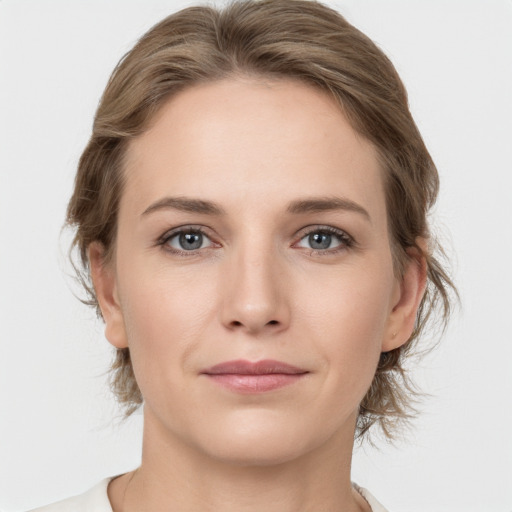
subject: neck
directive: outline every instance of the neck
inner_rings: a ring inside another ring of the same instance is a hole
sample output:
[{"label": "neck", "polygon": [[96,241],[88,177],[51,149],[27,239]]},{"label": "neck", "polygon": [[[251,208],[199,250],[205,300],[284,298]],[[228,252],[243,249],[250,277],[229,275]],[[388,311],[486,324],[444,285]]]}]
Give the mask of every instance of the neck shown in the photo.
[{"label": "neck", "polygon": [[299,512],[312,510],[354,512],[369,511],[366,501],[351,487],[350,474],[353,440],[353,430],[326,441],[321,445],[291,460],[274,461],[236,462],[218,459],[198,450],[175,436],[163,435],[157,422],[145,410],[145,420],[142,462],[138,469],[113,481],[109,488],[109,495],[114,512],[131,512],[137,510],[175,512],[201,511],[246,512],[260,511],[271,512]]}]

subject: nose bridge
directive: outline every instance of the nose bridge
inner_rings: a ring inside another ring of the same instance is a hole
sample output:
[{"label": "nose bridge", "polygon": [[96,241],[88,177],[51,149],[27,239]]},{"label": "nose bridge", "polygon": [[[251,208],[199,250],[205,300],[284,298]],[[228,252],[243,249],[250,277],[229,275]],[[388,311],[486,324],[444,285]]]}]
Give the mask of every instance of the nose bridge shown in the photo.
[{"label": "nose bridge", "polygon": [[282,267],[277,249],[269,234],[263,236],[252,233],[247,233],[244,237],[238,240],[231,249],[227,262],[225,281],[227,285],[224,292],[223,323],[231,329],[236,328],[255,333],[265,329],[273,329],[282,328],[288,324],[289,314],[283,278]]}]

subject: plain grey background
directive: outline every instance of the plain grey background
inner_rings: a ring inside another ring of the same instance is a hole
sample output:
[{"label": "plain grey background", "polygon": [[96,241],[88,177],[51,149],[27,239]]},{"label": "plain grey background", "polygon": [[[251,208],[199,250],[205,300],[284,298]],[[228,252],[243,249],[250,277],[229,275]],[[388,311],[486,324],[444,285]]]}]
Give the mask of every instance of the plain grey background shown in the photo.
[{"label": "plain grey background", "polygon": [[[125,424],[112,420],[120,415],[105,383],[112,352],[92,311],[79,303],[69,289],[74,287],[65,255],[70,235],[60,232],[77,162],[89,135],[95,106],[115,63],[153,23],[190,2],[163,0],[56,1],[44,0],[2,0],[0,8],[0,509],[11,512],[27,509],[86,490],[100,479],[130,470],[138,464],[140,453],[141,414],[136,415]],[[408,89],[413,113],[439,169],[443,187],[432,221],[443,233],[464,305],[437,349],[414,370],[418,381],[430,395],[409,439],[394,448],[382,443],[355,452],[353,480],[370,489],[392,512],[512,512],[512,338],[509,322],[512,312],[512,163],[512,2],[508,0],[342,0],[330,3],[380,45],[393,60]]]}]

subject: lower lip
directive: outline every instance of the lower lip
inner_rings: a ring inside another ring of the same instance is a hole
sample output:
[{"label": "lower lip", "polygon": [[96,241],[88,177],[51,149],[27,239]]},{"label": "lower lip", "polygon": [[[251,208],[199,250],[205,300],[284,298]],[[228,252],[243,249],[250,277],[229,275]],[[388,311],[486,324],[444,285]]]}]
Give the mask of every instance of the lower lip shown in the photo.
[{"label": "lower lip", "polygon": [[259,375],[237,374],[206,374],[209,378],[218,384],[231,390],[241,393],[260,393],[275,390],[295,383],[304,377],[305,373],[301,374],[263,374]]}]

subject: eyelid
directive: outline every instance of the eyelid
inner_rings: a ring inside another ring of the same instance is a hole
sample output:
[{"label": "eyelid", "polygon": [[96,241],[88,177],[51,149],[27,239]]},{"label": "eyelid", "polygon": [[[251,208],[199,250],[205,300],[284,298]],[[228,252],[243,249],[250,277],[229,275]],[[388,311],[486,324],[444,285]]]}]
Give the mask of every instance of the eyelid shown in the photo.
[{"label": "eyelid", "polygon": [[340,245],[332,249],[318,249],[299,247],[300,248],[309,250],[313,254],[331,255],[349,248],[356,246],[356,241],[351,235],[344,230],[328,225],[312,225],[301,229],[297,234],[297,241],[292,245],[297,247],[297,244],[312,233],[325,233],[336,236],[341,241]]},{"label": "eyelid", "polygon": [[[291,247],[295,248],[306,249],[313,255],[332,255],[338,252],[346,250],[357,245],[355,239],[348,233],[342,229],[327,225],[310,225],[300,229],[294,237],[295,241]],[[165,250],[173,254],[187,256],[192,256],[197,255],[199,251],[203,251],[215,247],[220,247],[223,245],[215,241],[215,237],[210,234],[211,228],[201,225],[186,224],[174,227],[164,232],[156,241],[156,245],[160,246]],[[211,246],[190,250],[182,250],[171,247],[168,243],[171,239],[183,233],[199,233],[205,237],[211,242]],[[318,249],[302,247],[296,245],[311,233],[327,233],[335,236],[342,242],[334,248],[330,249]]]},{"label": "eyelid", "polygon": [[[210,230],[201,225],[195,225],[187,224],[185,225],[177,226],[168,230],[156,240],[156,244],[162,247],[166,251],[173,254],[183,256],[195,256],[199,251],[203,251],[212,247],[220,247],[220,244],[215,241],[209,232]],[[199,233],[210,241],[211,246],[190,250],[183,250],[172,247],[167,244],[170,240],[184,233]]]}]

